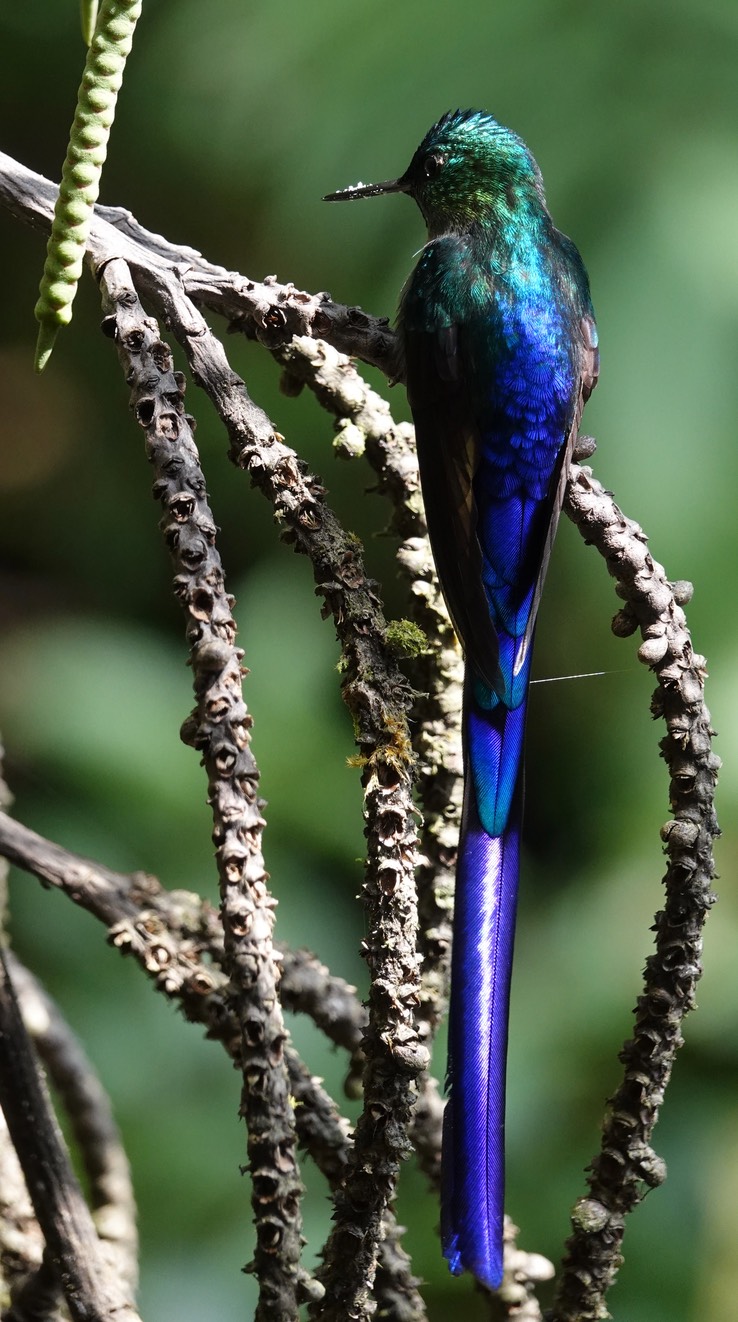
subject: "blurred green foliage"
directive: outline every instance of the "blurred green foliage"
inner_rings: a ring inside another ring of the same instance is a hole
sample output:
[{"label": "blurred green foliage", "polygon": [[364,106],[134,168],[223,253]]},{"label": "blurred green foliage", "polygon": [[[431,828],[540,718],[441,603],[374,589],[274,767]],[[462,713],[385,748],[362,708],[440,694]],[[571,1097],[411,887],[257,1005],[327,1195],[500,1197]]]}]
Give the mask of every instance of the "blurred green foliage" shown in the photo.
[{"label": "blurred green foliage", "polygon": [[[147,0],[120,99],[101,199],[130,207],[144,225],[259,278],[269,272],[389,315],[423,234],[420,217],[404,198],[344,210],[321,205],[324,191],[401,171],[426,128],[448,107],[485,106],[524,136],[541,163],[555,220],[578,242],[588,264],[601,333],[604,374],[585,421],[600,443],[594,469],[649,534],[654,556],[697,587],[689,615],[697,649],[710,658],[709,696],[727,765],[721,788],[720,903],[707,928],[704,980],[656,1136],[670,1179],[632,1218],[612,1310],[618,1322],[689,1322],[734,1315],[737,1286],[738,1091],[736,838],[738,711],[736,360],[738,313],[737,7],[734,0],[502,0],[244,3]],[[44,378],[32,378],[33,308],[45,244],[1,214],[0,717],[19,817],[38,830],[116,867],[154,870],[166,883],[216,893],[203,775],[176,733],[191,704],[183,641],[140,440],[89,279]],[[603,1100],[617,1079],[616,1049],[627,1033],[663,872],[657,828],[667,815],[666,782],[648,712],[651,679],[608,628],[616,603],[604,567],[568,524],[561,529],[538,633],[539,678],[606,669],[606,677],[536,687],[530,711],[526,843],[511,1033],[508,1202],[525,1244],[556,1258],[596,1140]],[[245,1317],[254,1288],[237,1270],[251,1253],[247,1191],[237,1175],[245,1141],[236,1118],[238,1081],[221,1053],[153,996],[136,969],[104,946],[94,921],[20,874],[13,883],[13,929],[20,951],[61,1001],[111,1089],[134,1165],[144,1244],[142,1311],[149,1320]],[[265,841],[282,938],[310,945],[338,972],[364,985],[358,892],[362,844],[358,774],[345,768],[352,732],[338,697],[335,640],[319,616],[308,568],[279,544],[268,508],[225,461],[225,440],[205,399],[189,393],[250,671],[246,688],[270,821]],[[0,101],[6,151],[58,179],[84,54],[73,0],[0,5]],[[233,363],[291,443],[322,473],[344,521],[361,535],[393,616],[404,611],[381,508],[364,467],[333,462],[330,423],[310,400],[280,397],[275,366],[256,348],[230,339]],[[407,1166],[399,1207],[436,1322],[456,1308],[481,1317],[470,1283],[448,1277],[435,1238],[436,1211],[418,1174]],[[303,1021],[293,1026],[311,1067],[339,1091],[342,1063]],[[313,1249],[328,1226],[322,1181],[310,1173],[306,1223]],[[392,406],[407,417],[399,389]]]}]

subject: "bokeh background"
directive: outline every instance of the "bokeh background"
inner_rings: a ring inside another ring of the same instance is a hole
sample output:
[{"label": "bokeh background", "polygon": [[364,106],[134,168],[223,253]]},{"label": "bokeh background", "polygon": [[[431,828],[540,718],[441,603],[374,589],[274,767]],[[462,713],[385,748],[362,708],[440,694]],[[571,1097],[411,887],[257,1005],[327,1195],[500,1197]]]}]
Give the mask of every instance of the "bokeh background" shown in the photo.
[{"label": "bokeh background", "polygon": [[[696,584],[688,621],[711,670],[708,693],[726,765],[721,784],[720,903],[707,925],[704,978],[655,1139],[670,1175],[631,1220],[612,1310],[619,1322],[687,1322],[734,1315],[738,1293],[738,898],[735,885],[738,713],[736,342],[738,307],[738,9],[733,0],[456,0],[317,0],[313,2],[146,0],[115,122],[101,200],[127,205],[146,226],[258,278],[267,273],[389,315],[422,237],[421,219],[405,197],[329,209],[320,195],[348,183],[399,174],[427,127],[449,107],[485,106],[525,137],[541,164],[555,221],[578,242],[589,269],[602,338],[603,374],[585,421],[600,443],[594,470],[644,528],[669,575]],[[44,377],[32,376],[33,314],[43,241],[0,213],[0,499],[0,720],[18,816],[42,833],[120,869],[146,868],[171,884],[216,894],[203,773],[176,733],[191,704],[185,649],[142,446],[89,277]],[[606,670],[605,677],[536,686],[531,704],[523,887],[511,1028],[508,1203],[526,1245],[557,1258],[617,1071],[616,1050],[628,1031],[663,870],[658,830],[668,813],[666,781],[648,708],[652,679],[608,627],[617,602],[602,562],[563,521],[537,633],[538,678]],[[141,1308],[147,1320],[247,1317],[255,1295],[239,1268],[251,1255],[248,1190],[237,1174],[245,1139],[236,1117],[239,1082],[220,1051],[154,996],[135,967],[107,948],[94,921],[26,876],[14,877],[11,921],[19,950],[60,1000],[110,1088],[134,1167],[144,1251]],[[250,670],[247,687],[269,821],[265,844],[283,939],[312,946],[335,971],[364,986],[358,890],[362,844],[358,774],[346,768],[352,730],[339,700],[333,632],[320,618],[308,568],[280,544],[267,505],[227,463],[225,437],[194,385],[189,394]],[[83,58],[75,0],[0,5],[0,116],[4,149],[58,179]],[[282,398],[275,366],[258,348],[230,338],[232,362],[288,439],[322,475],[343,518],[362,538],[392,616],[404,613],[382,508],[366,468],[333,460],[331,423],[309,398]],[[399,1210],[435,1322],[455,1311],[482,1316],[469,1281],[451,1281],[439,1256],[434,1202],[410,1163],[404,1173]],[[300,1020],[293,1033],[312,1069],[340,1094],[343,1062]],[[313,1252],[328,1231],[328,1205],[320,1178],[307,1169],[306,1231]],[[392,406],[407,417],[400,388]]]}]

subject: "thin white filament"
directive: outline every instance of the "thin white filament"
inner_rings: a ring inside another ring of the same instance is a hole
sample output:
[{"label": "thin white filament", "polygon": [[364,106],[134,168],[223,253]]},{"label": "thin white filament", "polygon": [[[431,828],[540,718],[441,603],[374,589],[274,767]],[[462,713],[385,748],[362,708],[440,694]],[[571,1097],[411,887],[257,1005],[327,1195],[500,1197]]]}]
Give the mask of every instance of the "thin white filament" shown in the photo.
[{"label": "thin white filament", "polygon": [[599,677],[618,674],[631,673],[626,669],[595,672],[589,672],[564,676],[539,678],[530,680],[531,685]]}]

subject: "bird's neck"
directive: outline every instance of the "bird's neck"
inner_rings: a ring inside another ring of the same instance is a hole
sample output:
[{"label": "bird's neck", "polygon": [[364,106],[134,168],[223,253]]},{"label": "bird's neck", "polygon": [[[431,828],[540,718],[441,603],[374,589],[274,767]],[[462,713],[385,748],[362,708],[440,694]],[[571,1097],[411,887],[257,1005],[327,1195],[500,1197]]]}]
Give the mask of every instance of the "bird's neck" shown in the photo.
[{"label": "bird's neck", "polygon": [[511,249],[524,242],[542,235],[552,224],[541,189],[528,180],[500,177],[491,184],[487,183],[482,187],[468,189],[449,202],[441,214],[425,213],[429,240],[452,235],[459,237],[467,236],[485,246]]}]

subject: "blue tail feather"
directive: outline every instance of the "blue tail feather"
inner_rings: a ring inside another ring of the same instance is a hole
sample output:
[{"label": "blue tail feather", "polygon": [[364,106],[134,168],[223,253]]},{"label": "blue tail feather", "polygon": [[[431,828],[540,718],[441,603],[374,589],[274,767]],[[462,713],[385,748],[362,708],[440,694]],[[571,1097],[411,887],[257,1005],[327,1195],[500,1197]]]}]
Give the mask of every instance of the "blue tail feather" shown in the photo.
[{"label": "blue tail feather", "polygon": [[453,1272],[469,1271],[493,1289],[500,1285],[503,1265],[505,1084],[509,1001],[517,898],[522,797],[522,754],[526,703],[512,710],[499,701],[490,711],[479,706],[470,682],[465,695],[465,722],[467,773],[457,878],[449,1034],[449,1100],[444,1121],[442,1227],[444,1253]]}]

